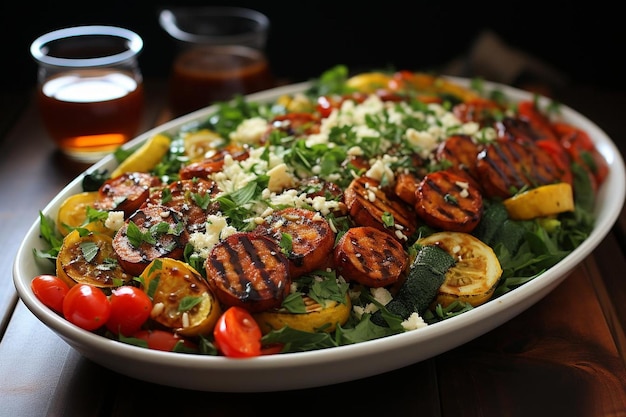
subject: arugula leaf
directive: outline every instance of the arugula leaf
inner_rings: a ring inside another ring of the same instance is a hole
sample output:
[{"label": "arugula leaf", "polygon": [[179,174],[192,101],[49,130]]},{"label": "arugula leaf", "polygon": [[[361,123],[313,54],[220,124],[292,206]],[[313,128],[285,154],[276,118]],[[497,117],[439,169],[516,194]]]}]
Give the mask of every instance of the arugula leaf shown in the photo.
[{"label": "arugula leaf", "polygon": [[298,330],[286,326],[279,330],[273,330],[262,337],[261,341],[263,345],[278,344],[284,344],[282,352],[302,352],[312,350],[328,348],[338,346],[330,334],[323,332],[314,333]]},{"label": "arugula leaf", "polygon": [[33,249],[33,252],[36,258],[44,259],[48,259],[55,262],[63,242],[63,237],[57,229],[55,222],[51,217],[44,215],[42,211],[39,211],[40,224],[39,231],[40,229],[40,234],[43,239],[50,247],[46,250]]}]

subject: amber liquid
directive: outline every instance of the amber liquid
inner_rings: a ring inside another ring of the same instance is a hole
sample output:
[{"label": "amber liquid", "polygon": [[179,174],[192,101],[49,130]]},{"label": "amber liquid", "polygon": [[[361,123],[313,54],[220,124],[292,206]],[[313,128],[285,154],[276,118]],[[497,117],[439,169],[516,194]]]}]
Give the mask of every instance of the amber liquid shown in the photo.
[{"label": "amber liquid", "polygon": [[130,74],[108,69],[70,70],[45,81],[39,90],[38,94],[40,111],[46,128],[61,150],[73,159],[85,162],[94,162],[134,137],[138,132],[142,117],[144,103],[143,98],[143,85]]},{"label": "amber liquid", "polygon": [[247,94],[267,89],[273,85],[268,63],[263,53],[245,47],[196,47],[180,54],[175,61],[171,75],[169,96],[171,109],[176,117],[201,108],[219,101],[226,101],[238,94]]}]

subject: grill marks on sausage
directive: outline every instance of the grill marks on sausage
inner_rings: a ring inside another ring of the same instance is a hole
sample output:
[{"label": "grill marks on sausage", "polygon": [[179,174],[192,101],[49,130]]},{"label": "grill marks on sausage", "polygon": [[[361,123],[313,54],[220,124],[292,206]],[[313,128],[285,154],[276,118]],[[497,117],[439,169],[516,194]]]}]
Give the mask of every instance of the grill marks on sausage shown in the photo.
[{"label": "grill marks on sausage", "polygon": [[487,145],[478,155],[477,168],[486,196],[506,198],[510,197],[525,186],[533,187],[558,182],[560,177],[559,171],[549,154],[532,142],[521,143],[517,141],[506,139],[499,139]]},{"label": "grill marks on sausage", "polygon": [[166,188],[160,188],[151,193],[144,205],[163,205],[172,208],[181,213],[185,222],[187,229],[190,233],[197,232],[204,232],[206,229],[206,223],[207,215],[219,212],[219,203],[213,199],[219,191],[219,188],[213,180],[196,178],[194,179],[186,179],[173,182]]},{"label": "grill marks on sausage", "polygon": [[365,226],[351,228],[342,236],[335,247],[334,256],[335,266],[340,274],[348,281],[352,281],[371,287],[381,287],[396,283],[404,272],[408,262],[408,257],[400,242],[387,233],[373,227]]},{"label": "grill marks on sausage", "polygon": [[[182,259],[184,248],[189,239],[189,235],[185,228],[180,226],[183,221],[181,214],[169,207],[158,205],[152,205],[138,210],[126,220],[125,224],[116,234],[112,243],[119,262],[123,269],[136,276],[140,275],[148,264],[155,259],[165,257],[177,259]],[[139,245],[134,242],[136,237],[129,237],[128,230],[130,221],[136,226],[141,234],[149,235],[157,241],[152,243],[146,239],[140,239]],[[151,228],[167,222],[169,231],[157,233]],[[172,231],[177,231],[178,235]]]},{"label": "grill marks on sausage", "polygon": [[136,172],[128,172],[116,177],[108,180],[98,189],[98,200],[95,205],[98,210],[112,211],[115,210],[124,212],[125,217],[132,215],[145,202],[149,195],[151,188],[162,185],[161,181],[158,177],[148,173]]},{"label": "grill marks on sausage", "polygon": [[327,220],[315,211],[299,208],[288,208],[278,211],[267,217],[264,223],[255,228],[254,233],[270,237],[280,244],[283,234],[290,235],[292,247],[286,255],[289,261],[289,269],[290,277],[294,278],[315,270],[331,266],[329,260],[335,241],[335,235]]},{"label": "grill marks on sausage", "polygon": [[448,138],[437,147],[435,154],[436,160],[440,162],[447,161],[452,166],[447,170],[466,177],[467,181],[471,182],[474,186],[480,188],[477,180],[478,176],[476,168],[477,158],[481,148],[469,135],[453,135]]},{"label": "grill marks on sausage", "polygon": [[417,214],[430,226],[446,230],[462,232],[470,232],[476,227],[482,216],[483,205],[482,196],[479,190],[463,176],[444,170],[427,174],[422,180],[416,192],[416,202],[415,209]]},{"label": "grill marks on sausage", "polygon": [[[414,211],[397,197],[384,192],[377,180],[364,176],[354,179],[344,192],[344,201],[351,217],[358,226],[370,226],[391,234],[400,240],[403,240],[402,235],[407,237],[413,234],[416,229],[416,217]],[[383,217],[386,213],[392,215],[394,220],[394,227],[387,227],[383,221]]]},{"label": "grill marks on sausage", "polygon": [[284,298],[288,294],[290,283],[287,259],[281,252],[277,243],[270,238],[249,232],[240,232],[232,235],[218,243],[212,250],[205,264],[209,285],[221,302],[227,306],[237,305],[254,312],[280,307]]},{"label": "grill marks on sausage", "polygon": [[249,157],[249,152],[247,148],[239,145],[230,145],[217,151],[212,155],[198,161],[193,162],[183,167],[179,171],[179,177],[182,179],[207,178],[212,174],[216,172],[222,171],[224,166],[226,157],[228,156],[237,161],[243,161]]}]

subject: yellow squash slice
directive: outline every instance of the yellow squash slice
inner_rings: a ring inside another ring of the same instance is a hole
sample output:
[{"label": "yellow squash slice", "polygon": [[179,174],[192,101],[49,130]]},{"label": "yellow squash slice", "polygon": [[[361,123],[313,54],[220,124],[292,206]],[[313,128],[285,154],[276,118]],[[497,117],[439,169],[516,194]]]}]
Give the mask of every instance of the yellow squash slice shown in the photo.
[{"label": "yellow squash slice", "polygon": [[444,283],[440,286],[434,303],[438,303],[445,307],[456,301],[465,302],[477,307],[490,299],[502,274],[502,269],[498,259],[491,247],[470,234],[459,232],[439,232],[418,240],[417,244],[425,246],[430,245],[436,245],[450,254],[454,258],[455,264],[446,271]]},{"label": "yellow squash slice", "polygon": [[557,183],[542,186],[526,191],[506,199],[503,203],[508,213],[510,218],[517,220],[528,220],[540,217],[552,216],[557,214],[574,210],[573,190],[569,183]]},{"label": "yellow squash slice", "polygon": [[306,313],[299,314],[295,313],[291,313],[285,310],[265,311],[253,314],[264,335],[272,330],[278,330],[286,326],[299,330],[307,332],[314,332],[321,330],[328,332],[334,331],[337,325],[343,325],[348,320],[351,309],[351,303],[348,296],[345,303],[329,300],[322,306],[310,298],[305,296],[304,298],[306,309]]},{"label": "yellow squash slice", "polygon": [[115,260],[116,256],[112,244],[112,237],[106,234],[95,232],[91,232],[82,236],[78,230],[72,230],[64,239],[56,260],[56,275],[64,281],[71,287],[77,283],[84,283],[103,288],[111,288],[124,284],[131,280],[132,276],[126,273]]},{"label": "yellow squash slice", "polygon": [[112,236],[115,232],[107,229],[101,220],[87,226],[87,207],[94,207],[99,194],[96,190],[90,192],[83,192],[69,196],[61,205],[58,211],[56,225],[60,233],[65,236],[73,229],[79,227],[86,227],[93,231],[95,231],[108,234]]},{"label": "yellow squash slice", "polygon": [[157,322],[183,336],[210,335],[222,311],[218,301],[199,272],[184,262],[169,258],[160,258],[151,262],[141,275],[144,283],[144,289],[152,299],[153,307],[151,318]]}]

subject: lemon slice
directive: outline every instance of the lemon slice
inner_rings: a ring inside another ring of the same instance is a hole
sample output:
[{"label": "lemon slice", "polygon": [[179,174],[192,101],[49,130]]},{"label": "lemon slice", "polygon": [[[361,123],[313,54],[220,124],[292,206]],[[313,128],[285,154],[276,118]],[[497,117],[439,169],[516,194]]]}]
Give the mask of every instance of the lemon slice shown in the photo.
[{"label": "lemon slice", "polygon": [[435,302],[445,307],[456,301],[466,302],[474,306],[482,304],[490,299],[502,274],[502,269],[498,259],[492,248],[472,235],[461,232],[439,232],[418,240],[416,243],[424,246],[435,245],[446,251],[454,258],[455,262],[446,272],[444,282],[439,288]]},{"label": "lemon slice", "polygon": [[346,81],[346,86],[354,89],[360,92],[367,93],[372,93],[379,89],[384,88],[382,89],[388,88],[388,85],[391,78],[389,75],[379,72],[368,72],[355,75],[350,78]]},{"label": "lemon slice", "polygon": [[554,215],[565,212],[574,210],[573,190],[569,183],[557,183],[538,187],[516,195],[505,200],[503,203],[508,213],[510,218],[517,220],[526,220]]},{"label": "lemon slice", "polygon": [[59,208],[57,218],[57,227],[60,233],[64,236],[67,234],[74,228],[86,225],[87,215],[87,207],[94,207],[99,195],[98,191],[91,191],[71,195],[66,199],[64,201]]},{"label": "lemon slice", "polygon": [[149,139],[140,147],[122,162],[119,165],[111,174],[111,178],[115,178],[127,172],[148,172],[154,168],[168,151],[171,143],[170,138],[162,134],[157,134]]}]

